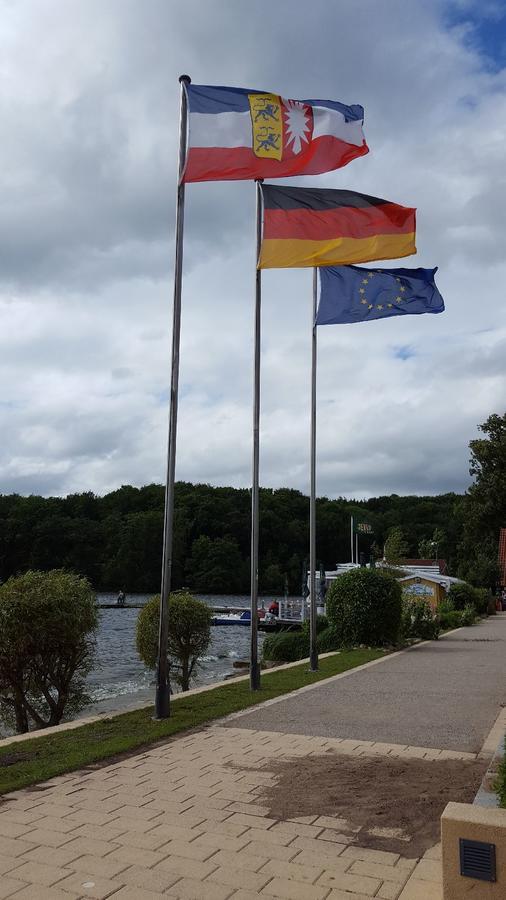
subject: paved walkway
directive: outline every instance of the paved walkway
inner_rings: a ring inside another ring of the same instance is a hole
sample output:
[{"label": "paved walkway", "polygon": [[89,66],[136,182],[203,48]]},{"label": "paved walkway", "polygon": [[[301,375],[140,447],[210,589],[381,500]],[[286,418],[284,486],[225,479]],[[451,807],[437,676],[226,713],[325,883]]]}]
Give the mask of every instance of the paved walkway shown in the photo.
[{"label": "paved walkway", "polygon": [[277,701],[270,706],[242,714],[233,721],[234,726],[282,732],[324,736],[478,752],[496,718],[501,703],[506,701],[506,617],[496,616],[483,621],[474,627],[461,629],[437,641],[416,646],[377,665],[322,685],[318,689]]},{"label": "paved walkway", "polygon": [[[57,778],[50,782],[0,798],[0,900],[77,900],[83,898],[126,900],[153,900],[170,897],[185,900],[308,900],[442,900],[440,850],[436,845],[421,860],[405,858],[398,854],[360,847],[360,831],[337,817],[313,815],[284,820],[270,817],[259,796],[266,784],[276,781],[272,763],[331,751],[354,755],[417,756],[427,760],[474,757],[498,712],[506,657],[497,652],[497,637],[504,642],[505,620],[496,620],[420,648],[303,691],[295,698],[306,724],[310,713],[313,730],[317,730],[316,707],[320,715],[319,736],[304,733],[300,717],[296,734],[292,709],[294,698],[267,705],[253,713],[205,728],[121,761]],[[465,729],[459,710],[451,730],[431,721],[429,704],[423,706],[427,720],[421,733],[406,696],[423,698],[422,671],[434,695],[437,680],[432,671],[438,666],[440,692],[448,698],[444,704],[435,699],[436,718],[454,715],[453,706],[465,701],[463,690],[458,689],[459,675],[466,680],[473,727]],[[408,711],[405,735],[399,745],[386,742],[381,717],[372,717],[373,691],[383,699],[383,715],[396,715],[398,729],[403,709]],[[260,728],[251,719],[275,716],[275,724]],[[375,720],[379,726],[373,740],[356,738],[354,730],[371,736]],[[340,736],[327,737],[329,715],[335,730],[341,722]],[[424,740],[414,747],[407,739],[407,733],[414,737],[423,734]],[[401,694],[399,715],[395,714],[396,683]],[[441,743],[427,744],[427,735],[440,735]],[[449,674],[451,689],[445,692],[444,672]],[[334,714],[336,702],[348,718]],[[461,659],[464,648],[468,650],[467,665]],[[366,726],[360,726],[363,703]]]}]

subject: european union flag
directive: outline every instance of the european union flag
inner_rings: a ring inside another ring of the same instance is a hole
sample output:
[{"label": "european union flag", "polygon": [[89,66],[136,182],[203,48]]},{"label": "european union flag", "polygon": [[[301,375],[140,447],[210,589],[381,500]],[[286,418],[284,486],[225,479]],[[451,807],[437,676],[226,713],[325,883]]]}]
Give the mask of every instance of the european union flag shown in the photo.
[{"label": "european union flag", "polygon": [[320,297],[316,321],[317,325],[350,323],[374,320],[392,316],[429,313],[439,313],[444,311],[444,301],[435,284],[434,276],[437,269],[407,269],[403,268],[383,269],[344,266],[340,267],[320,267]]}]

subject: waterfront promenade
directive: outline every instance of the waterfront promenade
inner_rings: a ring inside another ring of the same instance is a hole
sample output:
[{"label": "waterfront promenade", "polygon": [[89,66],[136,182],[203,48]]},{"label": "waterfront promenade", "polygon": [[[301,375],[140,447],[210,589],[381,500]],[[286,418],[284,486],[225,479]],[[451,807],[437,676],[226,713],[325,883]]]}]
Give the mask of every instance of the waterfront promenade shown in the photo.
[{"label": "waterfront promenade", "polygon": [[[405,780],[425,778],[428,793],[433,780],[438,791],[467,771],[478,780],[498,740],[501,726],[506,645],[506,617],[497,617],[434,642],[382,659],[246,712],[108,764],[88,768],[0,798],[0,897],[21,900],[66,900],[80,898],[143,900],[168,897],[190,900],[245,900],[283,898],[287,900],[439,900],[442,896],[437,833],[426,828],[423,834],[414,821],[384,821],[380,828],[372,814],[364,817],[358,806],[358,787],[374,768],[376,783],[395,775],[388,786],[392,797],[399,770]],[[325,775],[330,771],[354,772],[356,790],[348,795],[347,805],[333,810]],[[308,792],[303,773],[315,773]],[[15,744],[12,752],[22,752],[22,745]],[[322,808],[309,810],[316,799]]]}]

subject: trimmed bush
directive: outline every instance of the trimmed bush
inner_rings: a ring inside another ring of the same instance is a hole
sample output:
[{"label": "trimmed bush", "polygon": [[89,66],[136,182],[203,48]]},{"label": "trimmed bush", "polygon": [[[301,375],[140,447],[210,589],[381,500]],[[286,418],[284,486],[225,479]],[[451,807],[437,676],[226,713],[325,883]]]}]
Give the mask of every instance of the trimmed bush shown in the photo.
[{"label": "trimmed bush", "polygon": [[297,632],[280,632],[273,634],[267,636],[264,641],[262,653],[264,659],[269,661],[284,662],[290,662],[309,657],[309,634],[302,631]]},{"label": "trimmed bush", "polygon": [[[167,649],[171,675],[185,692],[189,689],[191,679],[195,676],[199,658],[206,653],[211,641],[211,612],[207,604],[185,591],[170,594],[168,617],[168,644]],[[140,657],[148,668],[155,668],[157,663],[160,604],[160,596],[154,596],[142,609],[137,620],[136,637],[136,646]]]},{"label": "trimmed bush", "polygon": [[395,579],[377,569],[359,568],[341,575],[332,582],[326,596],[327,617],[340,646],[355,646],[359,645],[380,646],[387,644],[395,644],[398,638],[401,622],[402,600],[401,587]]},{"label": "trimmed bush", "polygon": [[438,638],[440,630],[439,618],[433,611],[430,603],[426,600],[408,592],[404,592],[403,597],[402,620],[401,631],[403,638],[419,638],[423,640],[430,640]]},{"label": "trimmed bush", "polygon": [[448,600],[452,602],[454,609],[459,610],[463,610],[465,606],[473,606],[477,601],[475,588],[465,582],[451,584],[448,594]]}]

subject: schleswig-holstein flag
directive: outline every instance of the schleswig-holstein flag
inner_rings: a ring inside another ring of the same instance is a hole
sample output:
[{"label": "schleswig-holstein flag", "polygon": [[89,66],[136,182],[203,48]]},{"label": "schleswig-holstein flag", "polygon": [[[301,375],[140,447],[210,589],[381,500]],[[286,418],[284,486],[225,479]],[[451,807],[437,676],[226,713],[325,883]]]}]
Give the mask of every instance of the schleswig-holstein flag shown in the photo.
[{"label": "schleswig-holstein flag", "polygon": [[364,113],[363,107],[329,100],[289,100],[272,93],[237,88],[194,85],[184,84],[188,105],[188,149],[183,178],[185,182],[246,179],[277,178],[295,175],[314,175],[337,169],[368,152],[362,128]]},{"label": "schleswig-holstein flag", "polygon": [[263,184],[261,188],[263,201],[263,219],[262,242],[258,268],[297,267],[315,267],[331,265],[342,265],[408,256],[415,253],[416,210],[379,198],[347,190],[319,189]]},{"label": "schleswig-holstein flag", "polygon": [[338,324],[368,321],[393,316],[443,312],[445,308],[443,299],[435,284],[434,276],[437,269],[408,269],[400,268],[384,269],[345,266],[320,268],[320,297],[316,320],[316,325]]}]

